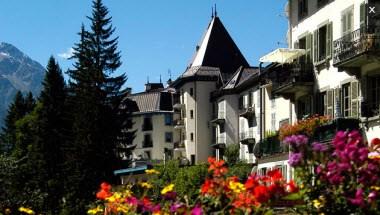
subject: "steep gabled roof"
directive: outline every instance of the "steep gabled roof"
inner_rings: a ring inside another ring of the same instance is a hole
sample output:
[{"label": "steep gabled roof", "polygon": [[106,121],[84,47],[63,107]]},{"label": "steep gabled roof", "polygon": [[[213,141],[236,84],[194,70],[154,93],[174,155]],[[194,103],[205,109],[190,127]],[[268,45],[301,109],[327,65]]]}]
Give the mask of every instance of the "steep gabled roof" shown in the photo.
[{"label": "steep gabled roof", "polygon": [[146,113],[153,112],[168,111],[172,111],[172,97],[170,92],[164,92],[154,91],[152,92],[144,92],[133,94],[126,97],[128,98],[131,102],[135,104],[135,109],[132,111],[135,113]]},{"label": "steep gabled roof", "polygon": [[189,66],[189,67],[200,66],[204,66],[215,67],[219,68],[222,74],[225,73],[233,74],[240,66],[248,67],[249,65],[237,46],[222,23],[218,16],[214,16],[209,24],[207,29],[200,43],[197,47],[197,49],[193,59]]}]

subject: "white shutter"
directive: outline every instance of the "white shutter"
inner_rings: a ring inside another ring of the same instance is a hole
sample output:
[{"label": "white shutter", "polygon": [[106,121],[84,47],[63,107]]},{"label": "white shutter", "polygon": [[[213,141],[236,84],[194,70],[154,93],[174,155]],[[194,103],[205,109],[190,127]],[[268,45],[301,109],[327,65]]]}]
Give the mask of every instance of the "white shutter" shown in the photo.
[{"label": "white shutter", "polygon": [[319,61],[319,56],[318,41],[318,30],[315,30],[313,33],[313,62],[316,63]]},{"label": "white shutter", "polygon": [[332,46],[333,42],[332,43],[333,35],[333,23],[331,22],[327,24],[326,35],[326,59],[331,59],[332,50]]},{"label": "white shutter", "polygon": [[308,34],[306,37],[306,61],[307,63],[311,63],[311,62],[313,58],[312,56],[313,56],[312,50],[314,49],[312,49],[313,43],[312,38],[312,34]]}]

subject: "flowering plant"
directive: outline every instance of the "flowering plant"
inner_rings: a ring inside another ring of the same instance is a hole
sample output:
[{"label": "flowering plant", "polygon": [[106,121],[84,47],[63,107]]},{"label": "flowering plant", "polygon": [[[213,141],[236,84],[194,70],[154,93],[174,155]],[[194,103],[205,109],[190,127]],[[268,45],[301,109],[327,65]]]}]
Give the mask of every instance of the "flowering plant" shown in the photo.
[{"label": "flowering plant", "polygon": [[[255,174],[250,175],[244,183],[236,176],[227,177],[228,168],[223,160],[217,160],[213,158],[209,158],[208,176],[200,188],[196,202],[191,205],[185,198],[178,195],[175,190],[175,184],[169,184],[161,189],[158,197],[153,193],[148,192],[152,185],[148,182],[141,182],[137,185],[128,185],[122,192],[112,192],[110,184],[102,183],[99,191],[96,196],[100,200],[101,204],[95,205],[92,209],[88,210],[88,214],[139,214],[143,213],[152,214],[189,214],[193,215],[208,214],[215,212],[219,214],[246,214],[266,212],[271,211],[270,207],[275,205],[289,194],[298,192],[298,188],[292,181],[288,183],[283,179],[279,170],[270,171],[266,176],[259,176]],[[135,186],[144,190],[144,192],[132,192]],[[156,174],[155,171],[149,170],[147,174]]]},{"label": "flowering plant", "polygon": [[282,141],[287,137],[293,135],[301,134],[309,136],[312,136],[316,128],[323,124],[324,124],[330,121],[330,117],[326,116],[321,116],[315,115],[311,117],[306,119],[297,121],[294,125],[287,124],[280,127],[279,132],[279,137],[280,141]]},{"label": "flowering plant", "polygon": [[345,132],[339,131],[333,140],[331,145],[328,145],[315,142],[310,145],[307,137],[303,135],[294,135],[285,138],[284,142],[290,145],[291,151],[289,160],[289,164],[296,169],[296,177],[300,182],[307,210],[313,213],[340,214],[348,213],[351,214],[378,214],[380,182],[380,162],[377,151],[380,147],[380,140],[376,138],[370,148],[363,140],[361,134],[357,131]]}]

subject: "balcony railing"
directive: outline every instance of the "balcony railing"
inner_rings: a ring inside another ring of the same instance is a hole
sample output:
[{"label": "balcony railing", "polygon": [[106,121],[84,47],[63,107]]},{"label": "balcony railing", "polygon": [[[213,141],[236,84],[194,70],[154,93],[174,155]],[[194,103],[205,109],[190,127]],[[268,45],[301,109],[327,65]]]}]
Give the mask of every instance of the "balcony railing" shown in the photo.
[{"label": "balcony railing", "polygon": [[337,131],[355,130],[359,130],[359,119],[349,118],[337,118],[328,123],[325,124],[317,128],[315,132],[314,133],[313,141],[317,141],[323,143],[327,143],[327,144],[331,143],[331,142],[335,135]]},{"label": "balcony railing", "polygon": [[219,136],[218,136],[217,140],[217,144],[226,144],[226,139],[225,135],[221,135]]},{"label": "balcony railing", "polygon": [[361,116],[364,117],[370,117],[379,116],[380,114],[380,103],[376,102],[362,102],[361,105]]},{"label": "balcony railing", "polygon": [[174,149],[177,150],[184,149],[185,147],[185,145],[183,141],[178,141],[180,142],[175,142],[174,145]]},{"label": "balcony railing", "polygon": [[275,77],[271,77],[273,85],[272,86],[273,92],[279,94],[283,94],[295,93],[299,91],[308,90],[312,90],[312,85],[314,81],[313,65],[308,63],[294,63],[285,65],[275,69]]},{"label": "balcony railing", "polygon": [[174,120],[174,128],[177,129],[181,129],[185,127],[185,124],[183,119],[176,119],[178,120]]},{"label": "balcony railing", "polygon": [[153,130],[153,124],[151,123],[144,123],[142,126],[142,131],[149,131]]},{"label": "balcony railing", "polygon": [[240,138],[240,142],[243,144],[254,144],[255,142],[254,133],[253,129],[249,129],[248,131],[242,132],[239,134]]},{"label": "balcony railing", "polygon": [[356,59],[355,58],[364,54],[369,54],[378,55],[378,51],[380,50],[380,26],[364,26],[334,41],[334,53],[333,62],[334,66],[360,67],[358,66],[365,61],[352,62]]},{"label": "balcony railing", "polygon": [[142,143],[143,148],[146,148],[153,147],[153,142],[150,140],[144,140]]},{"label": "balcony railing", "polygon": [[278,135],[275,136],[269,137],[264,139],[259,143],[260,151],[261,156],[265,157],[270,156],[276,154],[282,153],[288,150],[287,149],[287,148],[279,142]]},{"label": "balcony railing", "polygon": [[214,125],[220,125],[225,123],[225,112],[223,111],[218,111],[217,116],[213,116],[213,120],[211,120],[211,123]]}]

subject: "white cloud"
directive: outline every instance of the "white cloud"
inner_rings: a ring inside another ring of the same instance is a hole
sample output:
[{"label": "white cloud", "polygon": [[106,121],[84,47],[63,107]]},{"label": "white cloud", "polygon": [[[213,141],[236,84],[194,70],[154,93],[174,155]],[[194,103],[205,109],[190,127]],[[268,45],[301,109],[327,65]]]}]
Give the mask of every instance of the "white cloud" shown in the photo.
[{"label": "white cloud", "polygon": [[73,56],[74,50],[73,48],[69,48],[68,50],[67,48],[67,51],[63,53],[59,53],[58,56],[65,59],[68,59]]}]

